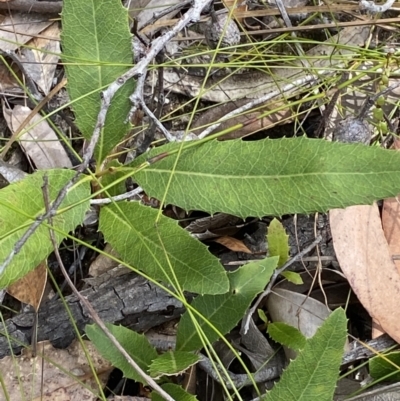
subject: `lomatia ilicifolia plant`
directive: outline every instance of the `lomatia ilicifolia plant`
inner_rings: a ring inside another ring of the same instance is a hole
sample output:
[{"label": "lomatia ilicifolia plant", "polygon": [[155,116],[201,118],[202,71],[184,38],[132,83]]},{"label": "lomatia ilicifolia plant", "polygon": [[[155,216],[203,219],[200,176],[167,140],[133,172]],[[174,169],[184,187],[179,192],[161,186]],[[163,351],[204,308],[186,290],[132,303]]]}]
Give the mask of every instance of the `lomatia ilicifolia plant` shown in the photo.
[{"label": "lomatia ilicifolia plant", "polygon": [[[64,0],[62,16],[62,56],[68,80],[68,91],[78,127],[88,144],[82,162],[76,170],[56,169],[36,172],[0,190],[0,286],[5,288],[31,271],[55,249],[48,235],[50,226],[58,245],[82,223],[94,197],[111,198],[112,202],[99,206],[99,230],[118,255],[119,261],[178,299],[186,309],[179,322],[174,349],[161,353],[152,346],[145,336],[123,327],[107,324],[108,334],[98,323],[86,326],[85,333],[103,355],[128,377],[153,388],[152,399],[196,400],[172,378],[208,358],[228,399],[240,399],[239,389],[223,368],[212,345],[219,338],[240,357],[224,337],[239,323],[255,298],[268,284],[279,262],[279,256],[254,261],[232,272],[227,273],[217,257],[173,220],[160,213],[163,205],[171,204],[186,210],[197,210],[212,214],[221,212],[244,218],[318,212],[354,204],[365,204],[399,193],[399,153],[374,147],[337,143],[303,137],[278,139],[217,141],[213,136],[191,141],[174,141],[157,147],[122,166],[113,159],[113,151],[131,129],[129,116],[132,108],[147,110],[143,100],[144,80],[150,64],[171,38],[187,26],[198,21],[203,8],[209,5],[210,0],[195,0],[171,29],[154,40],[140,57],[133,55],[128,13],[119,0]],[[257,376],[242,363],[251,384],[263,400],[310,399],[318,389],[321,400],[330,400],[335,387],[346,334],[346,319],[343,311],[335,310],[312,338],[306,340],[298,355],[269,393],[261,394],[257,385]],[[130,178],[149,196],[160,200],[161,208],[155,209],[136,201],[116,200],[111,196],[121,194],[121,184]],[[129,358],[110,339],[109,333],[116,337]],[[48,205],[43,196],[44,180],[47,184]],[[89,171],[88,162],[95,160],[95,171]],[[316,375],[311,366],[325,370]],[[166,131],[160,122],[158,129]]]}]

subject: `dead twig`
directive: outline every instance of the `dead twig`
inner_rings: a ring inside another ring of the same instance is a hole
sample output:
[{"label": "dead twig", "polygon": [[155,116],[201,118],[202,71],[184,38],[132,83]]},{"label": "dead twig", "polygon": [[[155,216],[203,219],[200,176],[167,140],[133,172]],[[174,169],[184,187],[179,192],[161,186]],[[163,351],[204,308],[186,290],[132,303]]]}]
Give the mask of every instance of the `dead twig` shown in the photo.
[{"label": "dead twig", "polygon": [[0,10],[12,10],[28,12],[33,12],[51,14],[59,14],[62,10],[63,1],[49,1],[27,0],[12,0],[14,1],[0,2]]},{"label": "dead twig", "polygon": [[[152,120],[149,127],[146,131],[144,137],[143,143],[139,146],[136,153],[136,157],[144,153],[150,145],[154,140],[157,127],[160,125],[164,131],[165,127],[161,123],[159,119],[161,118],[163,108],[165,103],[164,90],[164,69],[162,65],[160,65],[158,69],[157,80],[157,91],[154,95],[152,100],[153,108],[156,99],[157,104],[154,116],[147,113],[149,118]],[[156,59],[159,64],[162,64],[164,60],[164,55],[162,51]],[[142,97],[142,107],[145,112],[147,107]],[[170,136],[169,132],[167,131],[169,136]]]},{"label": "dead twig", "polygon": [[[151,124],[149,130],[155,130],[156,126],[160,130],[168,141],[171,142],[175,141],[175,137],[164,127],[156,116],[152,112],[148,107],[145,102],[143,96],[143,90],[146,78],[146,75],[143,75],[138,78],[135,92],[130,97],[131,102],[136,105],[141,107],[144,112],[151,120]],[[133,109],[136,111],[137,108]]]},{"label": "dead twig", "polygon": [[103,205],[123,200],[128,199],[141,193],[144,190],[140,187],[138,187],[133,190],[125,193],[108,198],[98,199],[92,199],[90,202],[91,205]]}]

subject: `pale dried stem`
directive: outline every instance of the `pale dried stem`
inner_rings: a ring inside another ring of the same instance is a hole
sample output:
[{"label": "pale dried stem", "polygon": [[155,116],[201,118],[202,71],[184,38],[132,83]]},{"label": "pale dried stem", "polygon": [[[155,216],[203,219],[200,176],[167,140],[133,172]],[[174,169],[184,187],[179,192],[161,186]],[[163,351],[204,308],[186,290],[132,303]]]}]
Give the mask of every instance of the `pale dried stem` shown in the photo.
[{"label": "pale dried stem", "polygon": [[90,202],[91,205],[103,205],[115,202],[124,200],[140,194],[144,190],[140,187],[138,187],[133,190],[125,193],[108,198],[98,199],[92,199]]}]

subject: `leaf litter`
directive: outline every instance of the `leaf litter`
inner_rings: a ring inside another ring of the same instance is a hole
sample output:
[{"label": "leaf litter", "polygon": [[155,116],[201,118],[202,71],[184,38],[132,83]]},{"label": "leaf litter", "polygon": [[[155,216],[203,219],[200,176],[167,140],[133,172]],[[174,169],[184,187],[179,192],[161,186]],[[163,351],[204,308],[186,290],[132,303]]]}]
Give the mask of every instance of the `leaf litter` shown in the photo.
[{"label": "leaf litter", "polygon": [[[16,400],[28,399],[33,401],[40,400],[67,400],[71,401],[94,400],[98,399],[99,392],[98,383],[94,375],[95,373],[103,386],[112,368],[111,364],[100,356],[94,346],[88,341],[81,342],[75,341],[67,350],[56,349],[48,342],[38,343],[38,353],[37,357],[32,357],[28,351],[17,357],[9,356],[0,360],[0,369],[5,387],[8,391],[9,399]],[[6,401],[5,394],[0,392],[0,401]],[[87,358],[89,357],[94,370],[92,370]],[[85,346],[86,352],[82,350],[82,344]]]}]

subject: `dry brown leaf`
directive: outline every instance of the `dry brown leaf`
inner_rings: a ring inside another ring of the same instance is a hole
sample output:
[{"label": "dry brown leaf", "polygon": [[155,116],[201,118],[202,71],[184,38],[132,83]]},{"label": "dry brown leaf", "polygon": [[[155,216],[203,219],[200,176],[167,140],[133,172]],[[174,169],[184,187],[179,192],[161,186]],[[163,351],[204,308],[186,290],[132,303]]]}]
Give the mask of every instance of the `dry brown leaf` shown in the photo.
[{"label": "dry brown leaf", "polygon": [[197,233],[202,233],[208,230],[211,231],[217,231],[218,229],[235,226],[238,222],[243,221],[239,218],[228,214],[222,213],[216,213],[214,215],[196,219],[189,224],[185,229],[192,234]]},{"label": "dry brown leaf", "polygon": [[18,76],[19,75],[20,75],[19,71],[20,70],[15,67],[15,65],[10,62],[9,62],[10,69],[3,63],[0,63],[0,74],[1,90],[5,92],[12,93],[21,93],[21,89],[15,77],[10,70],[11,68],[14,73]]},{"label": "dry brown leaf", "polygon": [[45,18],[38,20],[37,14],[33,13],[26,13],[18,12],[7,16],[0,21],[0,50],[13,52],[28,42],[34,37],[40,33],[46,28],[54,22],[51,19]]},{"label": "dry brown leaf", "polygon": [[338,261],[353,290],[364,307],[369,313],[375,324],[385,331],[398,342],[400,341],[400,324],[398,302],[400,291],[400,277],[395,265],[392,260],[389,249],[382,227],[378,206],[374,204],[373,206],[354,206],[343,209],[334,209],[330,211],[330,222],[334,247]]},{"label": "dry brown leaf", "polygon": [[[59,167],[62,168],[72,168],[72,164],[64,148],[61,144],[57,136],[46,120],[40,121],[43,119],[38,113],[31,118],[27,128],[29,130],[19,136],[19,142],[21,146],[34,163],[37,169],[46,169]],[[31,109],[25,106],[16,105],[12,111],[3,106],[3,114],[8,126],[12,133],[16,132],[24,121],[31,114]]]},{"label": "dry brown leaf", "polygon": [[[391,256],[396,255],[400,255],[400,203],[398,198],[390,198],[384,200],[382,214],[382,225],[387,242],[388,242],[390,254]],[[400,275],[400,260],[393,260],[394,263]]]},{"label": "dry brown leaf", "polygon": [[[383,201],[382,218],[382,226],[389,248],[391,258],[395,255],[400,255],[400,206],[399,197],[394,198],[388,198]],[[379,324],[374,321],[372,327],[372,338],[380,337],[384,332]],[[393,147],[398,150],[400,149],[400,140],[395,137]],[[400,260],[394,260],[392,259],[395,266],[400,275]]]},{"label": "dry brown leaf", "polygon": [[[14,401],[21,400],[41,400],[41,394],[47,396],[43,400],[78,401],[85,400],[89,401],[98,399],[98,386],[79,341],[75,341],[67,350],[56,349],[48,342],[38,343],[38,356],[33,358],[25,353],[18,357],[7,356],[0,361],[0,368],[4,385],[9,395],[9,399]],[[112,367],[97,351],[92,343],[88,341],[84,341],[85,346],[93,365],[102,385],[105,385]],[[4,393],[0,390],[0,401],[6,401]],[[67,374],[60,370],[56,365],[61,366]],[[85,387],[77,381],[84,382]]]},{"label": "dry brown leaf", "polygon": [[[382,218],[382,225],[385,235],[387,241],[390,249],[391,256],[396,255],[400,255],[400,201],[399,196],[395,198],[391,198],[385,199],[383,203]],[[395,138],[394,143],[394,148],[398,150],[400,149],[400,140],[397,138]],[[399,273],[400,273],[400,260],[394,260],[394,264],[395,264]]]},{"label": "dry brown leaf", "polygon": [[59,58],[60,50],[60,30],[59,23],[55,22],[44,30],[41,34],[41,37],[34,37],[28,44],[29,47],[25,47],[21,49],[22,60],[24,63],[24,67],[26,72],[46,96],[49,93],[53,85],[53,80]]},{"label": "dry brown leaf", "polygon": [[233,237],[226,236],[222,236],[224,237],[217,238],[213,240],[213,241],[218,243],[235,252],[242,252],[251,254],[252,253],[249,249],[242,241],[237,239]]},{"label": "dry brown leaf", "polygon": [[39,308],[47,281],[47,261],[42,261],[35,269],[31,271],[26,275],[8,287],[7,292],[15,298],[19,300],[20,302],[31,305],[35,310],[37,312]]}]

